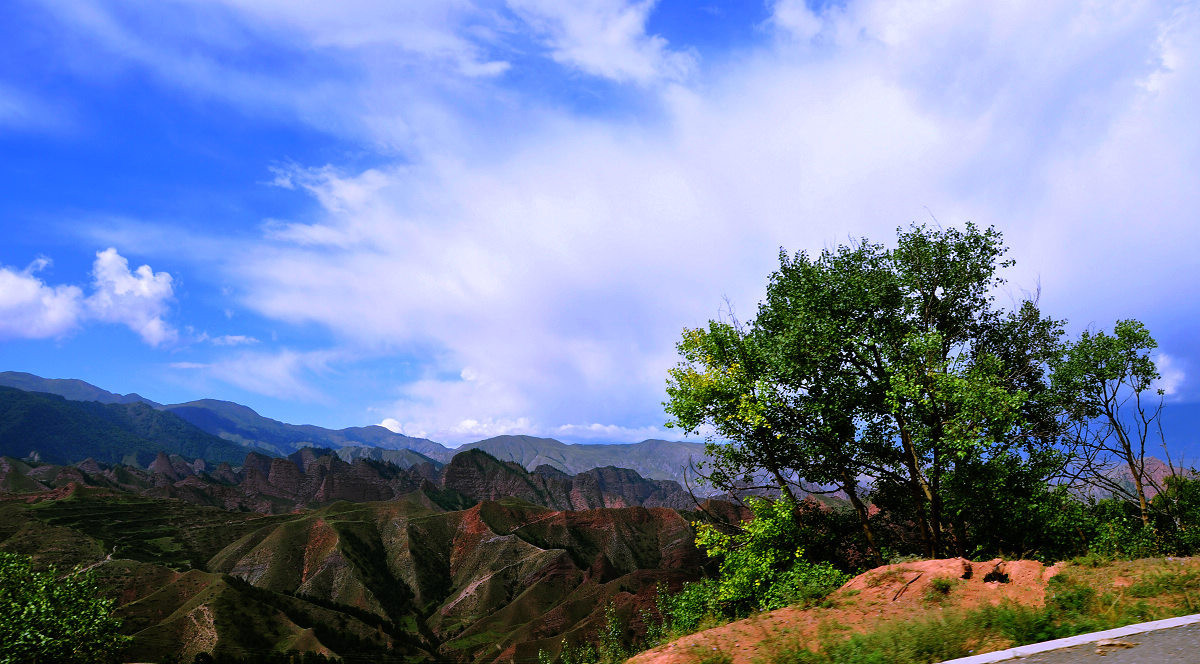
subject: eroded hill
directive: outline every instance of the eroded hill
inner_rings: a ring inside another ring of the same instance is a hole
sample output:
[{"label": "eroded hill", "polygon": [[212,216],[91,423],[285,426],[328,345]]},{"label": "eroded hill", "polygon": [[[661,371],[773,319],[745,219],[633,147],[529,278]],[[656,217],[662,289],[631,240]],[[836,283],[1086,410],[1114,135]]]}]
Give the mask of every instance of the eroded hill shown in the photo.
[{"label": "eroded hill", "polygon": [[[32,465],[8,458],[0,462],[0,549],[34,555],[39,564],[92,566],[110,585],[134,642],[126,656],[137,661],[156,660],[174,651],[188,660],[201,650],[243,655],[274,649],[296,649],[340,656],[352,661],[445,661],[482,662],[535,659],[539,649],[556,652],[562,643],[594,639],[609,603],[636,631],[642,609],[651,607],[659,584],[675,587],[701,575],[707,559],[694,547],[693,514],[669,508],[639,506],[654,501],[661,484],[609,468],[572,478],[533,473],[474,451],[430,476],[378,462],[347,463],[330,455],[307,454],[291,459],[249,459],[244,468],[200,469],[164,455],[147,471],[91,463],[74,466]],[[392,492],[385,500],[351,502],[342,498],[312,510],[299,505],[306,498],[385,490]],[[214,486],[230,493],[213,505]],[[243,512],[224,508],[232,496]]]}]

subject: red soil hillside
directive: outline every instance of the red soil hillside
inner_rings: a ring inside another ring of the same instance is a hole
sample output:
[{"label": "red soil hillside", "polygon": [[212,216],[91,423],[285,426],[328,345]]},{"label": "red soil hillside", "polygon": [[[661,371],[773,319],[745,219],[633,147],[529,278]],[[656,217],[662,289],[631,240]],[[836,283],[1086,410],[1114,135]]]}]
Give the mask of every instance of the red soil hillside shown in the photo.
[{"label": "red soil hillside", "polygon": [[857,576],[830,596],[830,607],[805,609],[789,607],[693,634],[633,657],[627,664],[693,664],[701,653],[719,650],[731,655],[734,664],[750,664],[772,646],[786,639],[798,639],[807,644],[815,644],[821,626],[835,624],[850,630],[863,631],[882,623],[911,619],[914,614],[931,611],[927,596],[933,579],[953,579],[953,588],[944,604],[932,609],[962,608],[1009,600],[1029,606],[1042,605],[1047,582],[1059,571],[1057,566],[1047,568],[1034,560],[973,562],[957,557],[953,559],[919,561],[880,567]]}]

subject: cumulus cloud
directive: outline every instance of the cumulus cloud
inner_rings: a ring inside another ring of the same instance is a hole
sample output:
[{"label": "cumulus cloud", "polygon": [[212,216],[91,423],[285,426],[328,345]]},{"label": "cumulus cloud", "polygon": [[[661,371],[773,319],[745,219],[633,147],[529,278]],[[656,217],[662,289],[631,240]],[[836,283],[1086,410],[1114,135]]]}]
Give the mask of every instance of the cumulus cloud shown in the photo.
[{"label": "cumulus cloud", "polygon": [[385,418],[377,425],[399,434],[404,433],[403,426],[399,421],[393,418]]},{"label": "cumulus cloud", "polygon": [[42,258],[35,261],[22,271],[0,265],[0,338],[52,338],[61,337],[77,328],[82,308],[82,291],[78,287],[66,285],[48,286],[36,274],[50,265],[50,260]]},{"label": "cumulus cloud", "polygon": [[1180,394],[1180,388],[1186,383],[1186,373],[1175,358],[1164,353],[1158,353],[1154,358],[1160,377],[1151,388],[1158,390],[1162,390],[1165,397],[1170,398],[1177,398]]},{"label": "cumulus cloud", "polygon": [[120,256],[113,247],[97,253],[92,272],[93,279],[91,295],[84,297],[82,288],[71,285],[49,286],[35,275],[51,264],[47,258],[39,259],[20,272],[0,265],[0,337],[33,338],[62,337],[90,320],[123,324],[138,334],[148,344],[156,347],[175,340],[178,332],[163,319],[173,296],[172,277],[166,272],[156,273],[146,264],[131,272],[126,258]]},{"label": "cumulus cloud", "polygon": [[93,268],[93,292],[85,301],[89,317],[102,321],[123,324],[141,336],[144,341],[154,347],[177,340],[178,332],[163,319],[173,296],[172,276],[165,272],[155,273],[148,264],[140,266],[134,271],[130,271],[128,260],[111,247],[97,253]]}]

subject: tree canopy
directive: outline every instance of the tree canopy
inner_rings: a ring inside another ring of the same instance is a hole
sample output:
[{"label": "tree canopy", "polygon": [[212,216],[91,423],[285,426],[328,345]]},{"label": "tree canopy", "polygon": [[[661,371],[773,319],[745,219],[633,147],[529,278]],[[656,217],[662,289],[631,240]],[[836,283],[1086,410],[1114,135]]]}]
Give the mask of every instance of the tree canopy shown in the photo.
[{"label": "tree canopy", "polygon": [[1042,315],[1035,298],[1027,297],[1007,310],[996,305],[996,294],[1005,281],[999,271],[1011,265],[998,230],[967,224],[963,230],[917,226],[899,230],[894,248],[861,240],[813,254],[780,252],[780,268],[770,276],[766,296],[752,322],[711,321],[706,328],[685,330],[678,347],[682,361],[669,373],[667,410],[673,424],[689,432],[710,431],[710,481],[725,488],[765,476],[789,500],[802,482],[838,488],[855,505],[868,543],[874,540],[860,484],[873,483],[872,503],[914,520],[926,555],[964,554],[998,531],[993,523],[982,538],[971,514],[979,496],[993,496],[1001,484],[1009,493],[1044,491],[1044,479],[1060,470],[1064,459],[1058,444],[1068,418],[1065,401],[1049,382],[1049,365],[1064,353],[1063,322]]}]

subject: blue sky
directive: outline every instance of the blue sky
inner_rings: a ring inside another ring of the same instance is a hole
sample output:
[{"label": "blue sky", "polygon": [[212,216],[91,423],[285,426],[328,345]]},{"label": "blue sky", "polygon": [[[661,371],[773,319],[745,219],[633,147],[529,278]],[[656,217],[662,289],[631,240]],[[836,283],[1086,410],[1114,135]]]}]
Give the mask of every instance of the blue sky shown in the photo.
[{"label": "blue sky", "polygon": [[0,250],[0,368],[78,379],[169,403],[211,396],[238,401],[278,419],[337,427],[380,422],[451,444],[516,431],[579,441],[631,441],[664,435],[663,385],[680,330],[718,315],[727,299],[743,317],[752,313],[780,249],[817,249],[858,235],[886,241],[912,220],[997,225],[1012,248],[1012,294],[1041,289],[1043,309],[1080,327],[1139,317],[1158,338],[1170,401],[1196,403],[1200,206],[1200,5],[1183,2],[1092,3],[911,1],[628,2],[621,0],[408,1],[185,0],[134,4],[102,0],[15,0],[0,7]]}]

